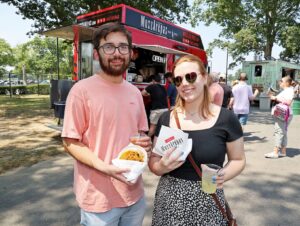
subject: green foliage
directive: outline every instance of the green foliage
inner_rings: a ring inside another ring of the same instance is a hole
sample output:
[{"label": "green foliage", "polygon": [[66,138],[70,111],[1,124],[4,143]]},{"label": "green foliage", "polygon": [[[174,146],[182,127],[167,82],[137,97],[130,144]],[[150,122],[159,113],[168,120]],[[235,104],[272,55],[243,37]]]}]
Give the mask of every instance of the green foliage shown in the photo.
[{"label": "green foliage", "polygon": [[156,0],[104,0],[106,1],[92,0],[87,1],[79,0],[63,0],[59,1],[55,0],[42,0],[38,1],[34,0],[25,0],[21,1],[17,0],[0,0],[1,3],[6,3],[14,5],[19,11],[17,12],[25,18],[34,20],[34,26],[35,30],[30,32],[31,34],[57,27],[72,24],[75,22],[76,16],[89,12],[123,3],[133,7],[157,16],[163,19],[170,21],[186,22],[190,15],[190,11],[188,3],[188,0],[162,0],[164,1]]},{"label": "green foliage", "polygon": [[[263,54],[267,58],[272,56],[272,49],[274,44],[281,44],[286,50],[282,55],[290,58],[294,57],[299,58],[299,34],[296,30],[299,32],[300,10],[300,0],[239,0],[195,0],[192,9],[192,24],[195,25],[200,21],[204,22],[208,25],[215,23],[223,27],[219,39],[215,40],[210,44],[209,51],[211,51],[214,47],[227,48],[231,55],[236,60],[241,60],[243,55],[247,55],[250,51],[261,55]],[[288,34],[293,31],[293,35]]]},{"label": "green foliage", "polygon": [[[20,95],[25,94],[50,94],[50,85],[42,84],[44,85],[33,84],[35,85],[30,85],[26,86],[24,85],[16,86],[12,86],[12,91],[13,95],[15,95],[18,91]],[[0,95],[6,95],[8,90],[10,93],[10,86],[0,86]]]},{"label": "green foliage", "polygon": [[1,78],[6,71],[5,68],[7,66],[11,66],[14,62],[14,58],[12,49],[9,44],[5,40],[0,38],[0,76]]},{"label": "green foliage", "polygon": [[[52,38],[41,38],[37,36],[34,39],[26,43],[17,46],[14,50],[16,60],[15,71],[18,74],[22,74],[22,68],[24,64],[27,73],[34,75],[37,79],[41,77],[40,75],[49,74],[57,74],[57,56],[56,39]],[[66,75],[66,77],[71,76],[72,72],[72,66],[73,62],[72,53],[72,46],[70,43],[59,40],[59,47],[58,51],[59,59],[60,74]]]},{"label": "green foliage", "polygon": [[300,26],[290,26],[292,27],[287,27],[282,33],[282,40],[284,40],[284,42],[282,42],[282,46],[286,49],[281,53],[281,58],[286,59],[291,59],[295,62],[300,64]]},{"label": "green foliage", "polygon": [[50,94],[50,86],[45,84],[41,85],[35,84],[34,85],[30,85],[26,86],[26,94],[44,94],[42,95]]}]

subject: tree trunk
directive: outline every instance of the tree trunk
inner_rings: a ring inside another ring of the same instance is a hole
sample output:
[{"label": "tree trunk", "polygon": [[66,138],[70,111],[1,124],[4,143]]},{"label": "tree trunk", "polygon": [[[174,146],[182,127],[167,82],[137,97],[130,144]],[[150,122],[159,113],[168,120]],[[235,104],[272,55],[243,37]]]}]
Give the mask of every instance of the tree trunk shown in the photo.
[{"label": "tree trunk", "polygon": [[22,70],[23,80],[23,84],[26,85],[27,85],[27,78],[25,69],[25,65],[22,65]]},{"label": "tree trunk", "polygon": [[273,42],[269,41],[267,41],[264,51],[264,58],[266,59],[270,59],[272,58],[272,54]]}]

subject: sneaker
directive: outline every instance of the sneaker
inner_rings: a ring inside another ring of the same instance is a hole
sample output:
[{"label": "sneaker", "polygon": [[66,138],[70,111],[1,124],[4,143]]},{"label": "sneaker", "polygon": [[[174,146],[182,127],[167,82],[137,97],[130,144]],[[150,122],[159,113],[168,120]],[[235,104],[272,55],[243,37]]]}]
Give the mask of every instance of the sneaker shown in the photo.
[{"label": "sneaker", "polygon": [[276,159],[280,156],[277,154],[274,153],[276,152],[272,152],[268,153],[264,155],[266,159],[267,158]]},{"label": "sneaker", "polygon": [[280,152],[278,154],[279,157],[286,157],[286,153],[282,154],[284,153]]}]

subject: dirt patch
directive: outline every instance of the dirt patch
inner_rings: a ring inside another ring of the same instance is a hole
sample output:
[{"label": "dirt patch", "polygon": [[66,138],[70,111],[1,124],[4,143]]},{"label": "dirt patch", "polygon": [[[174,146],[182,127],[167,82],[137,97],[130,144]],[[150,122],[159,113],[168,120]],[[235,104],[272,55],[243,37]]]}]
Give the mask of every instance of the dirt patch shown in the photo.
[{"label": "dirt patch", "polygon": [[53,115],[53,110],[49,108],[49,96],[44,96],[30,95],[11,99],[5,96],[0,96],[0,174],[17,167],[25,166],[29,166],[43,160],[45,160],[57,155],[64,153],[61,143],[60,132],[47,127],[47,125],[57,123]]}]

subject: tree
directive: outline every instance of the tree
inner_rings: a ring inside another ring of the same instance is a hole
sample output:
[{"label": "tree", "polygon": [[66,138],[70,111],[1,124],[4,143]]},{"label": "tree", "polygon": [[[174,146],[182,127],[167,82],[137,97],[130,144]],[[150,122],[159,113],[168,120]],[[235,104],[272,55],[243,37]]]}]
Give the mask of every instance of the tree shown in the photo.
[{"label": "tree", "polygon": [[210,44],[210,48],[218,47],[222,48],[228,48],[229,52],[235,61],[239,61],[244,60],[243,56],[251,52],[260,55],[264,54],[265,59],[272,59],[272,49],[275,43],[284,47],[289,51],[284,56],[291,58],[299,54],[299,47],[294,49],[294,45],[298,45],[299,36],[288,37],[287,30],[299,30],[300,12],[300,0],[217,0],[195,0],[192,9],[192,24],[194,25],[203,20],[208,25],[214,22],[218,24],[223,28],[220,34],[221,39],[216,39]]},{"label": "tree", "polygon": [[14,62],[14,58],[12,49],[10,45],[5,40],[0,38],[0,77],[2,78],[4,74],[6,71],[5,67],[8,66],[12,66]]},{"label": "tree", "polygon": [[299,46],[300,40],[300,27],[292,26],[290,27],[289,27],[281,34],[282,36],[283,43],[281,43],[284,48],[284,50],[281,54],[280,57],[283,59],[292,59],[294,62],[299,63],[300,63],[300,44]]},{"label": "tree", "polygon": [[[56,51],[57,51],[55,38],[45,38],[35,37],[34,39],[26,43],[19,45],[15,48],[16,65],[15,71],[20,74],[22,73],[23,65],[24,65],[26,69],[26,73],[34,75],[36,79],[50,79],[56,72],[57,68],[57,64]],[[72,77],[72,45],[60,40],[59,43],[60,49],[59,47],[60,70],[61,74],[65,77]]]},{"label": "tree", "polygon": [[62,26],[69,25],[75,22],[76,16],[92,11],[98,10],[104,8],[123,3],[160,17],[169,21],[173,21],[177,20],[179,23],[186,22],[190,15],[190,11],[188,3],[188,0],[166,0],[162,1],[158,0],[108,0],[104,1],[94,0],[85,1],[81,0],[26,0],[22,1],[16,0],[0,0],[1,3],[6,3],[14,5],[19,10],[17,13],[21,15],[25,18],[34,20],[33,28],[36,30],[31,31],[30,34]]}]

